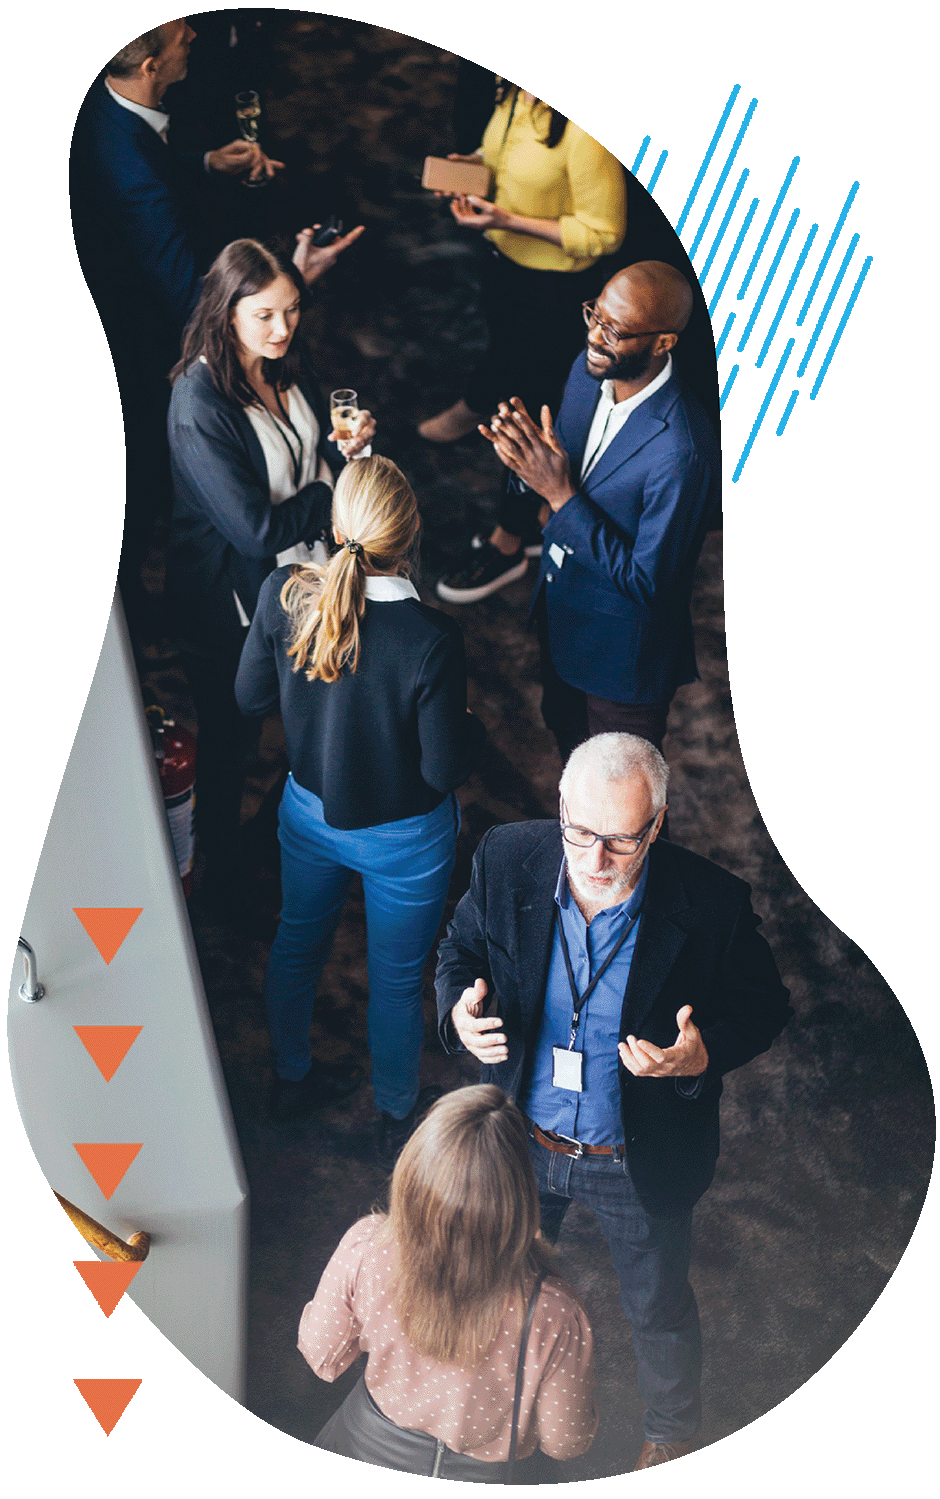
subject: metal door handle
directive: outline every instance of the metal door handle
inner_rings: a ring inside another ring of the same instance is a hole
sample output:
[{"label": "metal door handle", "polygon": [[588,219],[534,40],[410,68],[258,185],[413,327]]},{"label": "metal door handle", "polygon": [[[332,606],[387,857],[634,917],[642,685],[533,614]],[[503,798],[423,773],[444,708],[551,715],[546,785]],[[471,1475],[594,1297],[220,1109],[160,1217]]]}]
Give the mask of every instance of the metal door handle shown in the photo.
[{"label": "metal door handle", "polygon": [[30,945],[24,938],[20,937],[17,944],[17,949],[23,953],[25,972],[25,978],[18,991],[20,998],[28,1003],[36,1002],[42,999],[45,993],[45,989],[38,979],[36,960],[34,952]]}]

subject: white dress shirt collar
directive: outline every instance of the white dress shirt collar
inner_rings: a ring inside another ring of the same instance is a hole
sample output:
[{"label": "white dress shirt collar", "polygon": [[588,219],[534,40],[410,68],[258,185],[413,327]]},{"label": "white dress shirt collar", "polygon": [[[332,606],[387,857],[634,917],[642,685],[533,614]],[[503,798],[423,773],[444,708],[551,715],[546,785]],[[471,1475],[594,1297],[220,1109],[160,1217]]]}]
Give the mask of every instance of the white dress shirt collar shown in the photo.
[{"label": "white dress shirt collar", "polygon": [[136,114],[148,123],[161,138],[166,141],[169,128],[169,114],[164,110],[147,107],[125,97],[114,90],[105,79],[105,88],[112,99],[120,106]]},{"label": "white dress shirt collar", "polygon": [[634,395],[621,402],[615,402],[613,381],[605,379],[601,384],[601,391],[585,447],[585,458],[580,478],[584,479],[633,412],[671,379],[673,368],[671,354],[667,354],[667,360],[662,372]]},{"label": "white dress shirt collar", "polygon": [[401,577],[388,577],[366,576],[365,595],[367,600],[389,602],[411,599],[419,600],[418,593],[411,581]]}]

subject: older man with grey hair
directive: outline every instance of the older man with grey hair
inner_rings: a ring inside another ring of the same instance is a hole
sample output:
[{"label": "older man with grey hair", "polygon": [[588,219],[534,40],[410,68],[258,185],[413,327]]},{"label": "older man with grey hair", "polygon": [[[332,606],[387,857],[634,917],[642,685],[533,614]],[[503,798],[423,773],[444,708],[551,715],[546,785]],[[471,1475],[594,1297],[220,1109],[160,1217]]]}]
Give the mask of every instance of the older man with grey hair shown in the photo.
[{"label": "older man with grey hair", "polygon": [[669,771],[657,748],[631,734],[607,733],[590,738],[573,750],[560,784],[560,820],[517,823],[490,829],[477,848],[469,890],[459,903],[440,950],[437,987],[441,1039],[448,1052],[467,1050],[483,1064],[482,1081],[495,1083],[516,1099],[529,1120],[531,1153],[540,1193],[543,1232],[554,1241],[572,1199],[597,1215],[620,1279],[622,1307],[631,1324],[644,1406],[644,1439],[636,1468],[657,1465],[692,1450],[701,1419],[701,1339],[697,1305],[688,1279],[692,1209],[713,1178],[718,1149],[718,1107],[723,1075],[767,1049],[789,1019],[791,1008],[744,882],[706,859],[661,839]]}]

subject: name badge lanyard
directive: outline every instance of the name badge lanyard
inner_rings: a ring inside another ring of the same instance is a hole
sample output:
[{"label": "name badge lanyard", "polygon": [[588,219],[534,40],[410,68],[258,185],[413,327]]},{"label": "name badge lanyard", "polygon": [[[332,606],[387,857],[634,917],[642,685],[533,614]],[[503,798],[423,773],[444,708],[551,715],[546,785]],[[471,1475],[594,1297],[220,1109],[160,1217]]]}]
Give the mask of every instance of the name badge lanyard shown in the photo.
[{"label": "name badge lanyard", "polygon": [[626,924],[623,931],[612,949],[587,986],[583,994],[579,994],[574,976],[568,947],[560,911],[557,905],[554,912],[573,1003],[573,1009],[568,1050],[573,1052],[578,1031],[581,1012],[597,985],[607,972],[639,918],[639,912],[635,913]]}]

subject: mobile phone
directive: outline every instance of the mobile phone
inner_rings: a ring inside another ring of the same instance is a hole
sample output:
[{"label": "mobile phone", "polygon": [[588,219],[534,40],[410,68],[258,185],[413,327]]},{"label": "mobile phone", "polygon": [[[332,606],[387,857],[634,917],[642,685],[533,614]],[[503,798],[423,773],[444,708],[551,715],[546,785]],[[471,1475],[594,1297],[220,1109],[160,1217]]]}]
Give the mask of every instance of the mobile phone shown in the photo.
[{"label": "mobile phone", "polygon": [[321,226],[313,236],[312,245],[319,248],[327,246],[342,234],[343,226],[342,220],[332,216],[326,224]]},{"label": "mobile phone", "polygon": [[427,189],[455,195],[474,195],[486,198],[490,184],[490,170],[481,163],[457,162],[430,156],[425,159],[421,185]]}]

